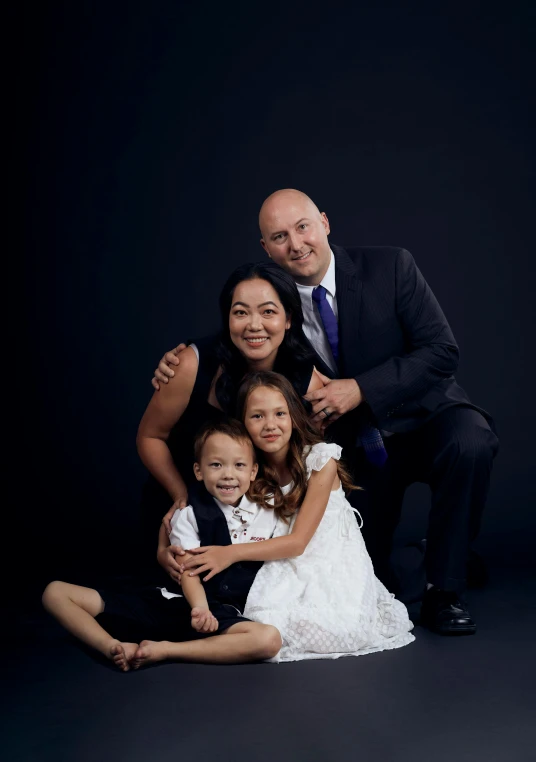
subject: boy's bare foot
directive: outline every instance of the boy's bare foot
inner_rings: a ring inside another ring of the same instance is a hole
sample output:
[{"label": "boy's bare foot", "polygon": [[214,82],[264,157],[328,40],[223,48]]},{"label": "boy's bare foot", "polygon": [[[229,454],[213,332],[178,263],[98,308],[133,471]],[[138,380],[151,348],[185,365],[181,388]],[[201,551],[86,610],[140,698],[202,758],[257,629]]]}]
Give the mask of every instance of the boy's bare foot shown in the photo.
[{"label": "boy's bare foot", "polygon": [[122,671],[129,671],[133,659],[138,648],[138,644],[125,642],[115,641],[110,649],[110,654],[109,658],[114,661],[115,665]]},{"label": "boy's bare foot", "polygon": [[137,648],[132,664],[134,669],[137,669],[141,666],[145,666],[152,663],[167,659],[168,657],[168,647],[169,643],[166,641],[159,641],[143,640]]}]

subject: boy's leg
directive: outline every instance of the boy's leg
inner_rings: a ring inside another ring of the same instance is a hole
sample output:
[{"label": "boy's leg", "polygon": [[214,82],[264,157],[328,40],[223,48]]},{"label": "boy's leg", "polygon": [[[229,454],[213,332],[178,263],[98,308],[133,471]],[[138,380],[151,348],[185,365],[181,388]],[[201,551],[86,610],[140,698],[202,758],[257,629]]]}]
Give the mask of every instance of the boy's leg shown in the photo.
[{"label": "boy's leg", "polygon": [[224,633],[197,640],[183,642],[155,641],[142,641],[135,655],[134,668],[166,659],[193,662],[232,664],[269,659],[276,655],[281,648],[282,644],[280,633],[274,626],[248,621],[232,624]]},{"label": "boy's leg", "polygon": [[136,643],[123,643],[113,637],[101,627],[95,618],[104,611],[105,605],[101,596],[97,590],[58,581],[54,581],[49,584],[43,593],[42,600],[45,609],[55,617],[70,633],[114,662],[122,671],[127,671],[138,646]]}]

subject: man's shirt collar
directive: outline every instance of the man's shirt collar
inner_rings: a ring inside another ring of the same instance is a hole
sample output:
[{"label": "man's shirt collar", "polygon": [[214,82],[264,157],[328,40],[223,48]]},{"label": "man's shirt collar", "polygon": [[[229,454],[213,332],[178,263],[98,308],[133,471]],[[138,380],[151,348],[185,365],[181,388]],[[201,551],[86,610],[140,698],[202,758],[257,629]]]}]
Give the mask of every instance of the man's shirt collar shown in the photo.
[{"label": "man's shirt collar", "polygon": [[[335,259],[332,251],[330,248],[331,257],[327,272],[319,285],[322,285],[331,296],[333,298],[335,298],[336,290],[335,267]],[[310,286],[297,283],[298,290],[301,293],[310,295],[316,286]]]}]

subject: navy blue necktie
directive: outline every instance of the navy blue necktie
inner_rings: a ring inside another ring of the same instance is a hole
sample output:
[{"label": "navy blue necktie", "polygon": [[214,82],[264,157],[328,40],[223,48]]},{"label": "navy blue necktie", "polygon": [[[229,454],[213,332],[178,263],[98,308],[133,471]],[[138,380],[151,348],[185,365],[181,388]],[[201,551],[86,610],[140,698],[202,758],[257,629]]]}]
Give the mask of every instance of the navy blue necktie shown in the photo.
[{"label": "navy blue necktie", "polygon": [[[338,336],[338,323],[333,311],[326,297],[327,292],[325,288],[320,285],[313,290],[312,295],[313,300],[317,305],[320,316],[335,361],[337,364],[339,355],[338,348],[339,341]],[[359,430],[359,435],[361,443],[364,449],[367,460],[377,466],[381,466],[387,461],[387,454],[380,431],[376,428],[367,423],[363,423]]]},{"label": "navy blue necktie", "polygon": [[332,353],[336,364],[338,361],[338,323],[333,311],[326,297],[327,291],[323,286],[319,285],[312,291],[312,300],[316,303]]}]

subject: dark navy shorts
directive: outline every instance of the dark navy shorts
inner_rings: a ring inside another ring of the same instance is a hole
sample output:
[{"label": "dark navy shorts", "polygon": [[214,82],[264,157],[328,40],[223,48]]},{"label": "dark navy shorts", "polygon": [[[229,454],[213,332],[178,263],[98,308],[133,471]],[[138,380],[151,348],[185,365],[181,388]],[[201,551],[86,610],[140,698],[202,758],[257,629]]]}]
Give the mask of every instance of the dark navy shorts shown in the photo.
[{"label": "dark navy shorts", "polygon": [[210,633],[198,633],[191,626],[191,607],[184,597],[166,599],[157,587],[143,587],[136,590],[117,591],[97,589],[105,604],[104,612],[96,617],[100,625],[113,637],[126,642],[139,642],[144,639],[155,640],[165,640],[177,642],[198,639],[222,633],[233,624],[250,621],[241,615],[241,611],[233,605],[209,600],[209,608],[218,621],[218,630]]}]

